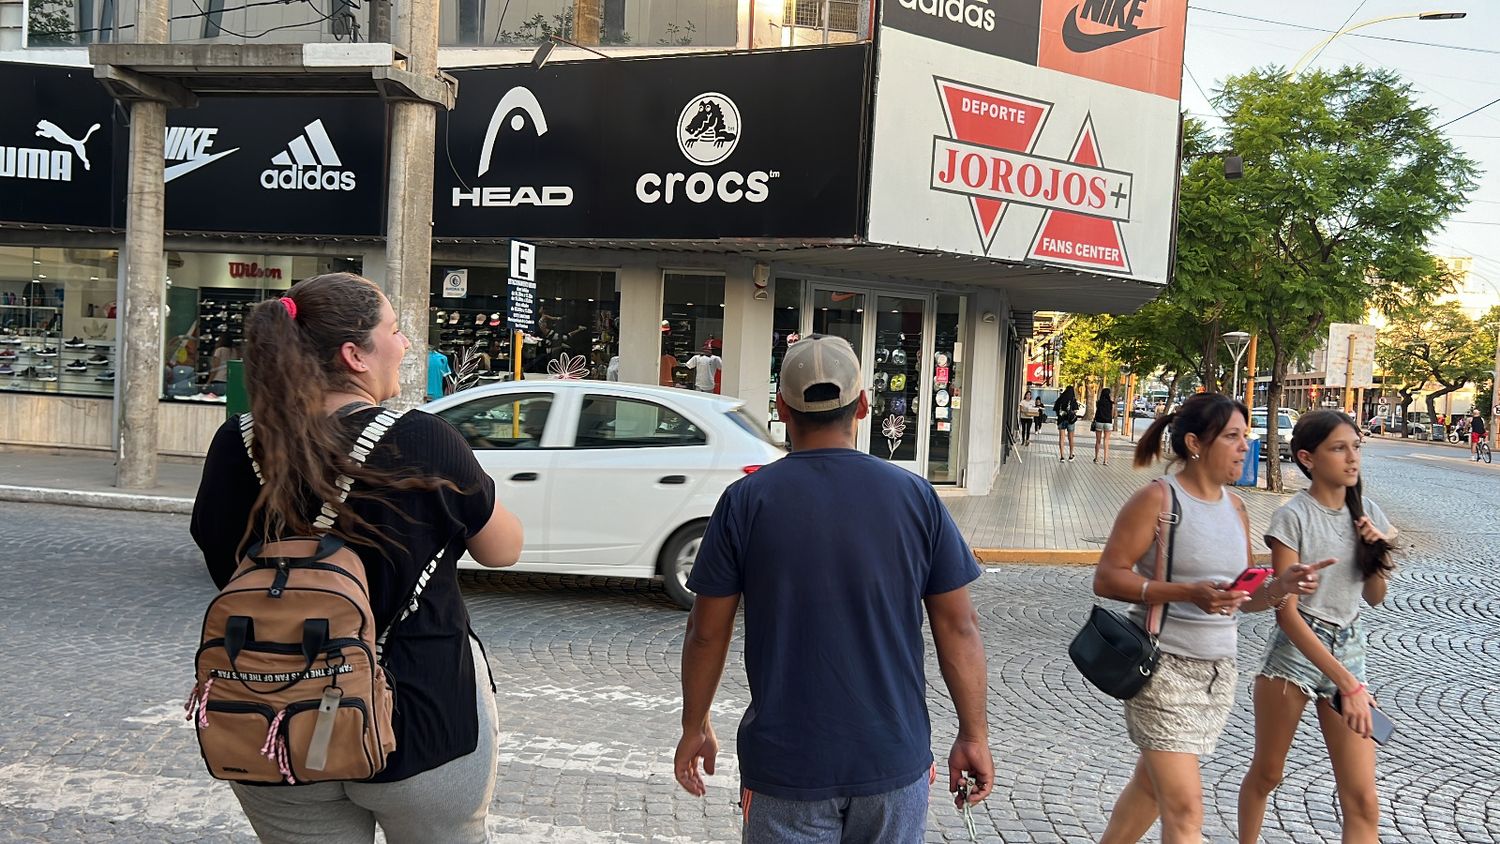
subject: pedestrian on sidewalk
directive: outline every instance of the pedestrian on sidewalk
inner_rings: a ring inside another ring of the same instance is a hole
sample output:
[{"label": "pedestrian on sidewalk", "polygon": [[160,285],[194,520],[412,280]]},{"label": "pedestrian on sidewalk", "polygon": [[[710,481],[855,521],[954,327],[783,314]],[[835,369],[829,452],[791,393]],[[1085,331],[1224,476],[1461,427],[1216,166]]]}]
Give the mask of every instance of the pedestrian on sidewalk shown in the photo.
[{"label": "pedestrian on sidewalk", "polygon": [[1094,462],[1108,465],[1110,433],[1113,429],[1115,406],[1109,388],[1103,388],[1096,402],[1092,428],[1095,440],[1094,449]]},{"label": "pedestrian on sidewalk", "polygon": [[[494,485],[459,432],[436,416],[413,411],[398,417],[361,465],[349,457],[355,436],[383,412],[377,405],[400,394],[399,364],[410,346],[386,297],[374,283],[353,274],[335,273],[300,281],[283,297],[258,304],[246,318],[245,376],[252,411],[254,460],[248,455],[238,416],[221,425],[207,453],[190,529],[216,585],[224,587],[249,547],[260,542],[320,535],[313,523],[325,502],[338,502],[340,477],[353,480],[330,533],[350,544],[364,563],[372,612],[380,629],[389,631],[382,662],[395,691],[392,723],[397,745],[382,771],[369,781],[260,786],[232,783],[231,787],[261,841],[282,844],[373,841],[377,823],[391,844],[487,841],[486,818],[496,777],[498,719],[492,679],[480,643],[472,634],[457,579],[456,562],[465,549],[484,566],[511,566],[519,557],[523,528],[496,500]],[[427,578],[416,610],[396,623],[420,578]]]},{"label": "pedestrian on sidewalk", "polygon": [[737,733],[744,843],[822,842],[915,844],[924,840],[931,783],[935,780],[924,670],[924,608],[959,724],[948,759],[949,789],[971,806],[988,796],[995,769],[988,744],[985,655],[967,585],[982,574],[974,556],[931,485],[911,473],[856,449],[859,422],[870,414],[856,353],[842,337],[812,335],[787,349],[776,399],[792,453],[728,487],[713,513],[687,585],[697,596],[687,627],[682,658],[683,734],[675,752],[674,775],[684,790],[701,797],[707,792],[702,775],[714,773],[719,746],[709,715],[744,596],[744,661],[751,699]]},{"label": "pedestrian on sidewalk", "polygon": [[1074,427],[1078,419],[1078,413],[1080,406],[1074,387],[1070,385],[1066,387],[1053,404],[1058,429],[1060,461],[1072,461],[1075,455],[1074,438]]},{"label": "pedestrian on sidewalk", "polygon": [[1123,703],[1127,732],[1140,753],[1131,778],[1116,802],[1100,844],[1125,844],[1138,841],[1160,817],[1162,844],[1197,844],[1202,841],[1203,807],[1200,764],[1213,751],[1232,707],[1236,681],[1237,611],[1262,611],[1275,605],[1293,585],[1310,592],[1316,585],[1316,574],[1309,566],[1291,566],[1280,581],[1265,584],[1254,594],[1226,589],[1251,561],[1248,516],[1241,498],[1227,489],[1239,476],[1246,455],[1249,411],[1243,404],[1219,393],[1202,393],[1189,398],[1178,411],[1155,420],[1135,449],[1135,466],[1150,466],[1161,456],[1164,430],[1170,424],[1173,463],[1182,462],[1181,470],[1166,477],[1178,517],[1172,531],[1167,576],[1156,580],[1155,533],[1172,518],[1162,512],[1162,494],[1155,481],[1132,496],[1120,511],[1096,569],[1093,589],[1098,596],[1133,603],[1131,617],[1144,628],[1147,606],[1167,603],[1159,636],[1161,661],[1139,694]]},{"label": "pedestrian on sidewalk", "polygon": [[1032,391],[1027,389],[1019,405],[1022,445],[1028,447],[1031,437],[1032,429],[1038,415],[1038,407],[1036,402],[1033,398]]},{"label": "pedestrian on sidewalk", "polygon": [[[1318,591],[1304,597],[1292,595],[1277,610],[1277,623],[1254,687],[1256,751],[1239,796],[1239,842],[1258,842],[1269,796],[1281,782],[1284,766],[1306,705],[1313,700],[1335,778],[1345,844],[1378,844],[1379,824],[1375,744],[1371,740],[1373,699],[1367,687],[1365,626],[1361,605],[1376,606],[1386,598],[1389,575],[1394,571],[1390,540],[1397,533],[1376,503],[1362,495],[1360,437],[1354,419],[1336,410],[1316,410],[1300,417],[1291,434],[1290,449],[1299,469],[1312,480],[1310,488],[1299,492],[1273,515],[1265,538],[1278,574],[1310,560],[1327,567]],[[1341,712],[1331,704],[1338,697]]]}]

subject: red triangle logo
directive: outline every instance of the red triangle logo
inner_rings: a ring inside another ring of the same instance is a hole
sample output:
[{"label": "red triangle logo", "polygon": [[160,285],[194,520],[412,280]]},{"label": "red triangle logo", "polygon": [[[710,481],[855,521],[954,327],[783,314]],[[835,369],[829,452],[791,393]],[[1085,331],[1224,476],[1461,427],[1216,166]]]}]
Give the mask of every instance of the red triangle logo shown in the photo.
[{"label": "red triangle logo", "polygon": [[[935,77],[949,130],[953,138],[966,142],[1006,150],[1030,153],[1053,104],[1019,96]],[[971,197],[970,201],[984,251],[988,253],[1006,206],[1005,202],[992,199]]]},{"label": "red triangle logo", "polygon": [[[1130,272],[1128,257],[1123,244],[1123,235],[1119,221],[1050,209],[1045,214],[1027,258],[1037,259],[1092,268]],[[1069,160],[1073,163],[1097,167],[1104,167],[1090,115],[1084,123]]]}]

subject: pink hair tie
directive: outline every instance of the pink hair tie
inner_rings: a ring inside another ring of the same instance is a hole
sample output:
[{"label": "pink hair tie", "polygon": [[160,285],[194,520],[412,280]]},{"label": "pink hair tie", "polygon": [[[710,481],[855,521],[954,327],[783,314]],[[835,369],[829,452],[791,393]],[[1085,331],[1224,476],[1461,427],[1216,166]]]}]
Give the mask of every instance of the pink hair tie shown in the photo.
[{"label": "pink hair tie", "polygon": [[297,306],[294,300],[289,297],[281,297],[280,302],[285,308],[290,318],[295,320],[297,315]]}]

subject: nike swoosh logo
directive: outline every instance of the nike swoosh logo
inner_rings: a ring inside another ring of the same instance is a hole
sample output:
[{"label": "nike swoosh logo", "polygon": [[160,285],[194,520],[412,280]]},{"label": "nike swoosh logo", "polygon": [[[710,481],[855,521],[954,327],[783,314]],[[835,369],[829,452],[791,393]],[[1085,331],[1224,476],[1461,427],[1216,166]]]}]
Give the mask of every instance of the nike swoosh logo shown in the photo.
[{"label": "nike swoosh logo", "polygon": [[1159,26],[1141,29],[1108,31],[1092,34],[1082,32],[1078,27],[1077,18],[1078,10],[1076,6],[1069,13],[1062,26],[1062,39],[1068,49],[1077,53],[1086,53],[1112,46],[1130,39],[1151,33],[1163,28]]},{"label": "nike swoosh logo", "polygon": [[194,159],[166,167],[164,171],[164,182],[170,182],[179,177],[191,172],[237,151],[240,148],[235,148],[223,151],[201,158]]}]

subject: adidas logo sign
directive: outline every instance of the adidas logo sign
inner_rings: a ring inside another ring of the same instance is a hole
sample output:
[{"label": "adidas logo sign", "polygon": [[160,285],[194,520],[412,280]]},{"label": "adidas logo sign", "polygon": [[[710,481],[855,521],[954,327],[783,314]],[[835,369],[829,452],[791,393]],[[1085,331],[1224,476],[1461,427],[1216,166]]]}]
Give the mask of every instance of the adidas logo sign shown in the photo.
[{"label": "adidas logo sign", "polygon": [[342,163],[320,119],[305,126],[302,134],[290,142],[286,150],[273,157],[271,163],[276,166],[262,171],[260,180],[265,189],[353,191],[356,187],[355,173],[341,169]]}]

